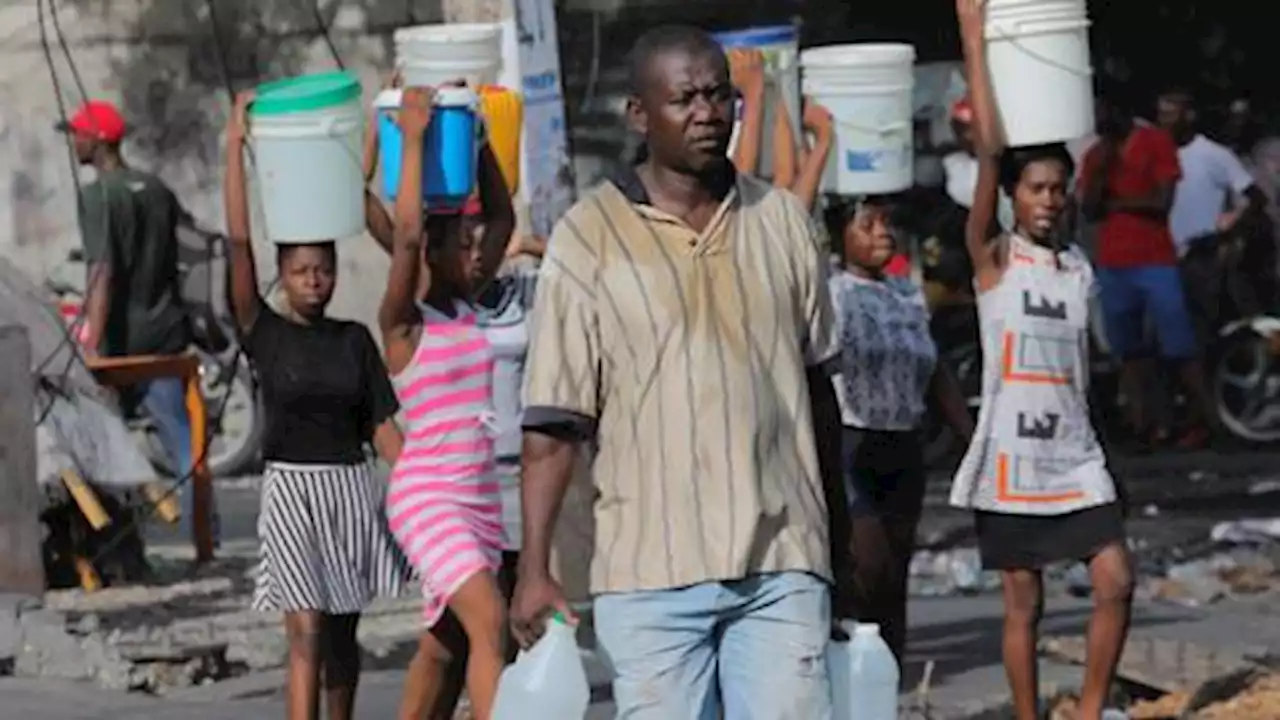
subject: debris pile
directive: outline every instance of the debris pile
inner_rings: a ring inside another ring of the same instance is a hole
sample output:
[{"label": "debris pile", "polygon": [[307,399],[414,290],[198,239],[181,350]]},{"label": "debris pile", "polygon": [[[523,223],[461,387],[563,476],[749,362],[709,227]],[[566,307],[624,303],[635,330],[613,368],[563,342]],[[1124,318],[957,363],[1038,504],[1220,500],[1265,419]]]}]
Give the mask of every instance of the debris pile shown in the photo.
[{"label": "debris pile", "polygon": [[1197,709],[1190,707],[1193,699],[1192,694],[1185,692],[1172,693],[1151,701],[1141,701],[1128,708],[1130,720],[1165,720],[1169,718],[1186,718],[1190,720],[1280,720],[1280,673],[1261,674],[1238,693],[1228,698],[1213,702]]},{"label": "debris pile", "polygon": [[1225,598],[1262,594],[1280,586],[1280,518],[1233,521],[1216,525],[1210,533],[1210,552],[1201,557],[1168,566],[1162,577],[1150,579],[1143,589],[1143,594],[1148,597],[1194,607],[1203,607]]},{"label": "debris pile", "polygon": [[[192,575],[187,565],[150,556],[156,577],[150,584],[104,589],[93,593],[71,590],[46,592],[44,605],[14,613],[11,625],[0,616],[0,674],[97,682],[102,687],[159,693],[283,666],[288,648],[278,614],[251,611],[253,557],[228,554]],[[376,602],[360,625],[360,640],[370,665],[407,663],[407,657],[387,660],[393,653],[415,649],[420,620],[420,599],[408,597]],[[6,626],[14,640],[6,654]]]}]

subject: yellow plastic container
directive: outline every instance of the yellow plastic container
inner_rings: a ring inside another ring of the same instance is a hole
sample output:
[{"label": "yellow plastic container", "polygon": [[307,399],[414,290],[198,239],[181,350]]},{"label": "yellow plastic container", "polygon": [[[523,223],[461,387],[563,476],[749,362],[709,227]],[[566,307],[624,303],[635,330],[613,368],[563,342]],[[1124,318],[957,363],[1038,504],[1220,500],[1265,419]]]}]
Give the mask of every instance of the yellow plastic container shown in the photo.
[{"label": "yellow plastic container", "polygon": [[480,90],[481,110],[487,126],[489,143],[512,195],[516,194],[519,188],[520,176],[520,154],[521,132],[523,121],[523,106],[521,97],[517,92],[498,86],[485,86]]}]

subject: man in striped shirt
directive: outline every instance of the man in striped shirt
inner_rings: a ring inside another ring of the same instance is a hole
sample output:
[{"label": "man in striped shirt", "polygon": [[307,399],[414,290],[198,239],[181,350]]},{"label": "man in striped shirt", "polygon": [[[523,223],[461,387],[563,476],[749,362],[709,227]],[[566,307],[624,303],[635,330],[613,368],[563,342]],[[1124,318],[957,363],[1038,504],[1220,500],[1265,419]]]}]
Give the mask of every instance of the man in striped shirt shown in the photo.
[{"label": "man in striped shirt", "polygon": [[547,565],[553,528],[570,477],[577,444],[593,442],[596,534],[591,571],[596,635],[616,671],[614,694],[620,717],[640,719],[747,717],[775,720],[828,718],[831,697],[823,659],[831,622],[832,545],[828,506],[846,515],[840,484],[824,482],[824,470],[838,466],[839,416],[829,372],[838,352],[827,289],[827,263],[810,220],[796,197],[736,171],[726,159],[733,93],[724,54],[710,36],[694,28],[670,27],[646,33],[633,50],[628,120],[646,142],[646,159],[597,189],[571,209],[554,231],[539,279],[526,372],[522,494],[524,538],[511,622],[525,645],[541,634],[545,612],[568,609]]}]

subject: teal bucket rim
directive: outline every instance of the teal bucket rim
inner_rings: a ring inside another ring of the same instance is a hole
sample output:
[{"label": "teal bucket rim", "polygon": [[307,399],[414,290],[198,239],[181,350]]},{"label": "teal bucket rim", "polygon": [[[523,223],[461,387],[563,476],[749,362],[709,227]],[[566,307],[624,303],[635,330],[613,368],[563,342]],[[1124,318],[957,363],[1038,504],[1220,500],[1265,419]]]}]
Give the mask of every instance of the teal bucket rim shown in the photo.
[{"label": "teal bucket rim", "polygon": [[348,71],[335,71],[291,77],[268,82],[258,86],[255,99],[250,109],[251,114],[256,116],[279,115],[327,109],[358,100],[361,95],[361,86],[358,76]]}]

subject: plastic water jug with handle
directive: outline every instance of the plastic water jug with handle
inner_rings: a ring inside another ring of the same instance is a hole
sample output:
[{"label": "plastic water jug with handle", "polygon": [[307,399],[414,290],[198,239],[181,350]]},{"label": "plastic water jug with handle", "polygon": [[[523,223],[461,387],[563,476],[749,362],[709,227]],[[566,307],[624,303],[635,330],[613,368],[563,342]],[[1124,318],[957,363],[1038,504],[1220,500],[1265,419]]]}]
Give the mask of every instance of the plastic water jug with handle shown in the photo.
[{"label": "plastic water jug with handle", "polygon": [[520,169],[521,133],[523,126],[523,107],[520,95],[512,90],[497,86],[487,86],[481,89],[480,105],[488,135],[489,146],[498,164],[510,193],[514,196],[519,191]]},{"label": "plastic water jug with handle", "polygon": [[520,654],[516,661],[503,672],[499,682],[492,720],[581,720],[587,712],[590,702],[590,687],[577,643],[574,629],[558,612],[547,624],[545,633],[532,648]]},{"label": "plastic water jug with handle", "polygon": [[831,641],[827,654],[828,670],[832,688],[833,720],[896,720],[898,716],[898,697],[900,674],[894,654],[880,635],[878,625],[848,622],[841,626],[850,635],[847,641]]}]

